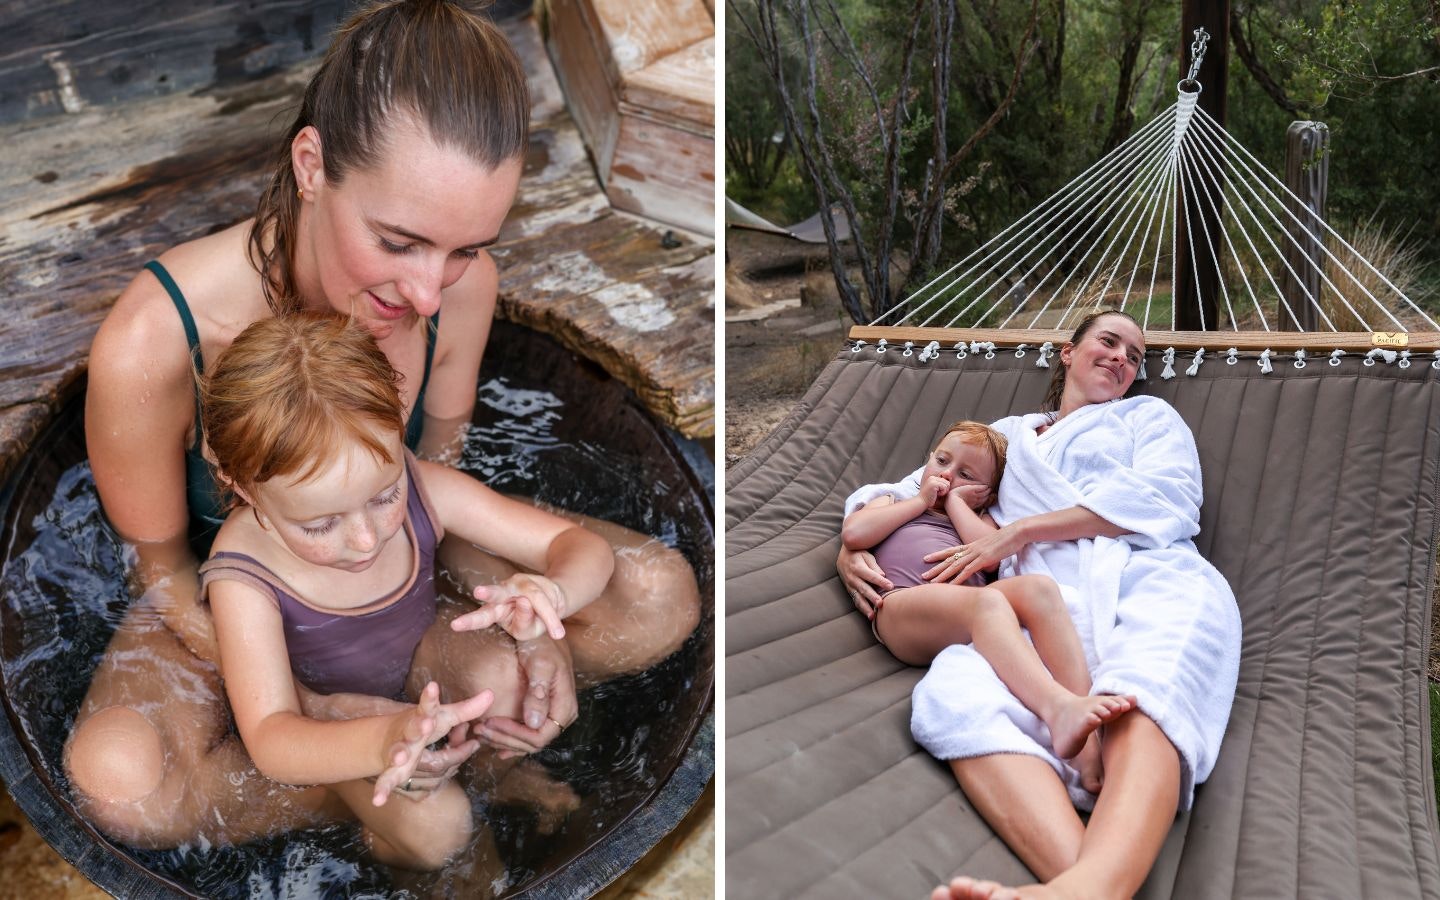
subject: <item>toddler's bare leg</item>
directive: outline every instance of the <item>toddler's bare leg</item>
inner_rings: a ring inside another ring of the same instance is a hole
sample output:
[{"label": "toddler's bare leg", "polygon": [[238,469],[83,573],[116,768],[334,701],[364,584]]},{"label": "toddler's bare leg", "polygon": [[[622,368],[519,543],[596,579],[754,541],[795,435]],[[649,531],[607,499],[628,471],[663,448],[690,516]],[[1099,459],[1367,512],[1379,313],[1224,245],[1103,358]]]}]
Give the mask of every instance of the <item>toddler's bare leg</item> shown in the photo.
[{"label": "toddler's bare leg", "polygon": [[1050,730],[1057,756],[1075,757],[1095,728],[1128,710],[1131,704],[1123,698],[1080,696],[1061,686],[1042,662],[1035,649],[1021,632],[1019,621],[1008,597],[996,588],[947,585],[920,585],[889,594],[878,617],[880,637],[897,657],[910,664],[927,664],[946,645],[970,641],[1020,701],[1044,720]]},{"label": "toddler's bare leg", "polygon": [[[1020,625],[1028,631],[1036,652],[1053,677],[1071,696],[1062,699],[1052,716],[1041,714],[1050,729],[1057,754],[1074,760],[1084,787],[1092,792],[1099,792],[1103,782],[1103,768],[1097,730],[1100,724],[1113,720],[1135,707],[1134,697],[1089,697],[1091,682],[1079,636],[1064,604],[1058,585],[1049,576],[1023,575],[995,582],[991,587],[1001,592],[1009,602]],[[1078,748],[1072,753],[1062,752],[1062,748]]]},{"label": "toddler's bare leg", "polygon": [[394,792],[384,806],[373,806],[374,785],[363,779],[332,785],[333,789],[362,824],[363,837],[377,860],[388,865],[421,871],[433,871],[441,868],[468,845],[473,833],[472,815],[470,803],[462,787],[453,779],[432,792]]}]

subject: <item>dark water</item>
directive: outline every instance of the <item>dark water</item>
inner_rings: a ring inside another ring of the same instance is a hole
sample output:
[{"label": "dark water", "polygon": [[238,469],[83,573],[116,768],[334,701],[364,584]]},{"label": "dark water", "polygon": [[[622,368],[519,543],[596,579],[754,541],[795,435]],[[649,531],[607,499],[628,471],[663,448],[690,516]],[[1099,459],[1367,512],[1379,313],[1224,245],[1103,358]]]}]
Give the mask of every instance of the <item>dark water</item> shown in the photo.
[{"label": "dark water", "polygon": [[[460,465],[496,488],[602,518],[658,538],[682,552],[697,570],[706,609],[700,627],[681,650],[654,668],[580,693],[581,718],[536,759],[580,796],[581,805],[554,835],[540,833],[532,809],[494,806],[475,796],[476,813],[491,823],[507,870],[505,894],[520,892],[584,852],[650,799],[679,763],[708,704],[713,680],[713,554],[709,502],[630,396],[614,382],[597,376],[546,342],[501,328],[481,380],[480,401]],[[61,750],[94,668],[128,604],[124,574],[129,553],[104,524],[84,452],[78,402],[34,451],[39,455],[17,488],[6,519],[0,668],[13,723],[61,794],[68,791],[59,763]],[[366,861],[353,826],[339,826],[233,848],[188,847],[162,852],[117,849],[184,890],[210,897],[473,896],[477,888],[452,874],[393,880],[390,871]],[[525,379],[488,374],[496,366],[513,373],[519,361],[528,369]]]}]

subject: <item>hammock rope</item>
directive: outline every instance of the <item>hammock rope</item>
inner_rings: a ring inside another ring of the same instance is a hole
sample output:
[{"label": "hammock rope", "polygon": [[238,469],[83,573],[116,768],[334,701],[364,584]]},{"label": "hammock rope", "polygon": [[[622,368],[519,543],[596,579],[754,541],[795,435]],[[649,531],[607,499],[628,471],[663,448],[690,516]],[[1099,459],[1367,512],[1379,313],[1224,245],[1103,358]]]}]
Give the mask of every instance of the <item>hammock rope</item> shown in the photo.
[{"label": "hammock rope", "polygon": [[[1147,332],[1169,306],[1170,328],[1174,329],[1182,247],[1192,262],[1189,277],[1198,296],[1202,290],[1200,266],[1210,265],[1216,273],[1216,322],[1201,322],[1201,328],[1272,332],[1268,309],[1289,328],[1303,330],[1299,305],[1313,310],[1327,331],[1339,331],[1338,310],[1368,332],[1376,322],[1401,333],[1410,329],[1396,313],[1401,311],[1439,332],[1440,325],[1285,185],[1197,104],[1202,87],[1195,79],[1209,36],[1197,29],[1190,71],[1177,85],[1177,101],[1020,218],[872,321],[870,325],[1007,328],[1028,318],[1027,329],[1065,330],[1082,314],[1111,305],[1128,310],[1144,290],[1143,308],[1135,316]],[[922,361],[939,356],[938,347],[921,351]],[[1042,347],[1037,365],[1048,367],[1049,354]],[[1262,371],[1268,371],[1268,357],[1261,357]]]}]

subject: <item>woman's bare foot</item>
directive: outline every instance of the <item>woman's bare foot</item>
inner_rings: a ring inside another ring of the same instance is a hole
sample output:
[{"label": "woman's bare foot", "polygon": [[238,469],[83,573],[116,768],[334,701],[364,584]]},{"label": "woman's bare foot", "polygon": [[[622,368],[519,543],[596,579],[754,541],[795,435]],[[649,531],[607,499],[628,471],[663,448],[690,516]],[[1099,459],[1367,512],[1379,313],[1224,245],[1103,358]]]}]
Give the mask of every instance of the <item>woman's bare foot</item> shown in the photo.
[{"label": "woman's bare foot", "polygon": [[937,887],[932,893],[931,900],[993,900],[998,896],[996,892],[1007,891],[1013,896],[1013,891],[995,882],[978,880],[966,877],[957,877],[948,884]]},{"label": "woman's bare foot", "polygon": [[539,764],[527,759],[514,767],[497,787],[494,799],[498,803],[530,806],[538,816],[537,829],[543,834],[553,834],[580,804],[580,798],[570,785],[554,778]]},{"label": "woman's bare foot", "polygon": [[1101,725],[1113,721],[1137,706],[1136,698],[1132,696],[1106,695],[1071,695],[1069,699],[1060,703],[1046,720],[1056,755],[1068,759],[1075,757],[1085,748],[1087,740]]},{"label": "woman's bare foot", "polygon": [[954,879],[947,885],[938,887],[932,892],[931,900],[1067,900],[1079,900],[1086,895],[1073,895],[1057,885],[1030,885],[1018,888],[1007,887],[991,881],[985,881],[964,877]]}]

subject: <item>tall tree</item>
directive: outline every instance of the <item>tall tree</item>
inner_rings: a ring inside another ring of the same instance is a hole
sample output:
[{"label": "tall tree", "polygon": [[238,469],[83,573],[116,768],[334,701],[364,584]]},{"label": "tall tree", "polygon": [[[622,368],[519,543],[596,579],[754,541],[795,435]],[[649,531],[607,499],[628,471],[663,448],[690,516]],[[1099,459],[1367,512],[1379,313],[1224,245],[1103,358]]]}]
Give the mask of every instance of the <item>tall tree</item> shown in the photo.
[{"label": "tall tree", "polygon": [[[861,51],[836,0],[726,0],[744,32],[755,47],[775,88],[779,109],[803,174],[813,186],[830,252],[831,268],[845,309],[855,322],[868,321],[861,286],[873,316],[883,315],[893,303],[891,271],[896,249],[904,243],[903,227],[910,231],[905,274],[931,266],[941,251],[944,211],[953,198],[948,182],[1015,102],[1022,76],[1036,48],[1040,0],[1031,0],[1023,28],[1010,39],[1011,71],[1004,90],[985,119],[951,151],[950,78],[959,0],[914,0],[899,25],[899,45],[893,52]],[[862,285],[852,284],[836,235],[835,209],[850,221]],[[917,75],[917,70],[929,70],[928,87]],[[913,210],[901,205],[913,197]],[[791,69],[792,49],[798,63]]]}]

